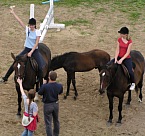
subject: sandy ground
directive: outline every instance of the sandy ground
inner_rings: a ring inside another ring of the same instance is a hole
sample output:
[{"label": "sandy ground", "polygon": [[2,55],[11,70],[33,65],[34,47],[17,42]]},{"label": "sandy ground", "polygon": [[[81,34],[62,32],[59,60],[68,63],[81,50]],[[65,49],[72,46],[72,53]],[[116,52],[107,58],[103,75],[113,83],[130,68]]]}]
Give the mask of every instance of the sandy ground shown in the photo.
[{"label": "sandy ground", "polygon": [[[99,84],[99,76],[97,70],[93,70],[85,73],[76,73],[76,83],[79,95],[76,101],[73,100],[73,88],[71,85],[70,95],[67,100],[63,100],[63,94],[60,98],[60,136],[130,136],[128,135],[137,136],[145,136],[145,103],[143,98],[143,103],[138,103],[136,93],[133,91],[131,104],[128,108],[125,104],[126,100],[126,93],[125,96],[122,113],[123,115],[122,124],[119,128],[115,126],[118,116],[117,105],[118,107],[118,99],[114,98],[114,117],[112,126],[108,127],[105,125],[109,115],[108,102],[106,95],[100,96],[98,92]],[[113,58],[118,35],[117,32],[122,26],[128,26],[134,43],[132,48],[138,50],[145,56],[144,44],[145,38],[145,26],[144,28],[145,20],[143,18],[145,11],[139,20],[133,23],[127,19],[127,15],[116,10],[115,12],[111,12],[111,7],[104,5],[107,11],[94,15],[94,8],[81,7],[73,8],[57,7],[55,10],[55,19],[61,21],[74,20],[80,18],[87,20],[90,24],[78,24],[73,26],[69,26],[65,29],[59,32],[53,29],[48,31],[44,41],[45,44],[47,44],[51,51],[53,56],[71,51],[88,51],[97,48],[107,51]],[[3,76],[13,61],[10,55],[11,52],[18,54],[23,49],[25,34],[22,28],[18,24],[14,18],[9,12],[8,7],[0,7],[0,24],[1,28],[0,33],[0,76]],[[14,87],[13,74],[7,84],[0,84],[0,129],[0,136],[19,136],[23,130],[21,123],[21,119],[16,118],[17,106],[17,94]],[[40,123],[38,124],[38,128],[34,135],[38,136],[45,136],[45,127],[43,119],[43,112],[42,103],[38,102],[39,109]],[[27,24],[29,16],[28,5],[24,5],[15,7],[16,12],[23,21]],[[39,23],[44,17],[48,9],[47,5],[39,6],[34,7],[37,9],[35,15]],[[64,94],[66,91],[66,72],[62,69],[58,69],[58,81],[62,83],[64,87]],[[145,95],[144,88],[143,86],[143,95]],[[96,4],[96,8],[100,6]]]}]

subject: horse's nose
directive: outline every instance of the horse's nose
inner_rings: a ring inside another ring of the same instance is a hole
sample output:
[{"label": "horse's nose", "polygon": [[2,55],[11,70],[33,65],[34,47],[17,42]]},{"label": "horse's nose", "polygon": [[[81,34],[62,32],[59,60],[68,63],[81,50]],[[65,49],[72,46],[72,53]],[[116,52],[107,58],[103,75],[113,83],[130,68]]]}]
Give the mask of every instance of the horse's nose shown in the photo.
[{"label": "horse's nose", "polygon": [[99,89],[100,94],[101,96],[104,92],[105,94],[105,91],[101,89]]}]

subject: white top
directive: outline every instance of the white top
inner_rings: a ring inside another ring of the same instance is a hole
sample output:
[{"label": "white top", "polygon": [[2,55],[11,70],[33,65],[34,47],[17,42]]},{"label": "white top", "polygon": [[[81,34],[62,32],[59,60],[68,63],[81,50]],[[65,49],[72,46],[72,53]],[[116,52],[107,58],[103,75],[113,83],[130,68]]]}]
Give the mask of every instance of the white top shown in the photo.
[{"label": "white top", "polygon": [[[26,34],[26,38],[24,46],[31,49],[33,48],[36,42],[37,37],[41,36],[41,34],[40,30],[36,29],[33,31],[31,31],[29,27],[26,26],[25,32]],[[37,48],[38,48],[38,47],[37,46]]]}]

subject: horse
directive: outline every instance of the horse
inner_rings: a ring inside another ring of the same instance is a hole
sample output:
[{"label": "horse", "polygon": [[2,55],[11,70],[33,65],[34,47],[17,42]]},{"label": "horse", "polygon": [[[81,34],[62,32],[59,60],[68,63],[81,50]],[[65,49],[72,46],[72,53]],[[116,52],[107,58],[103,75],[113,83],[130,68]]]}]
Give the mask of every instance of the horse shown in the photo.
[{"label": "horse", "polygon": [[69,91],[71,82],[71,80],[74,88],[75,94],[74,99],[75,101],[78,95],[77,89],[76,89],[75,72],[84,72],[89,71],[95,68],[96,69],[98,68],[99,72],[101,70],[104,65],[106,65],[106,63],[110,61],[110,55],[106,52],[102,50],[95,49],[90,51],[81,53],[77,52],[68,52],[61,55],[56,56],[52,58],[51,63],[50,69],[53,70],[59,69],[60,68],[64,68],[64,69],[67,73],[67,91],[65,97],[64,95],[64,99],[67,99],[68,94],[69,96]]},{"label": "horse", "polygon": [[[21,95],[19,84],[17,83],[17,79],[19,78],[23,80],[22,83],[24,90],[30,91],[28,90],[33,89],[36,84],[36,92],[38,92],[39,86],[39,80],[36,82],[38,71],[38,66],[36,61],[31,57],[32,58],[28,57],[27,58],[27,54],[20,56],[15,57],[13,53],[11,55],[14,60],[13,66],[15,73],[14,79],[15,83],[16,90],[18,95],[18,110],[17,114],[18,116],[21,115],[21,104],[22,100]],[[39,51],[44,60],[46,64],[44,68],[43,69],[43,75],[44,79],[48,80],[48,75],[50,70],[51,54],[50,50],[45,44],[41,43],[39,43],[38,46]]]},{"label": "horse", "polygon": [[[130,83],[129,79],[130,79],[128,74],[125,66],[114,63],[113,63],[111,64],[110,64],[101,70],[100,75],[100,94],[102,94],[106,91],[104,90],[107,89],[107,95],[109,102],[109,107],[110,113],[108,123],[106,124],[110,126],[112,124],[113,114],[112,112],[113,108],[113,99],[114,97],[118,97],[119,98],[119,102],[118,107],[119,115],[118,120],[116,125],[121,125],[122,115],[122,106],[125,92],[128,91],[128,96],[127,103],[125,104],[130,104],[131,100],[131,90],[129,90],[130,85],[128,84]],[[140,89],[139,100],[141,103],[142,99],[142,95],[143,77],[145,65],[144,57],[143,56],[139,51],[133,50],[130,54],[135,67],[134,70],[135,82],[136,86],[135,88],[136,92],[138,92],[138,88]]]}]

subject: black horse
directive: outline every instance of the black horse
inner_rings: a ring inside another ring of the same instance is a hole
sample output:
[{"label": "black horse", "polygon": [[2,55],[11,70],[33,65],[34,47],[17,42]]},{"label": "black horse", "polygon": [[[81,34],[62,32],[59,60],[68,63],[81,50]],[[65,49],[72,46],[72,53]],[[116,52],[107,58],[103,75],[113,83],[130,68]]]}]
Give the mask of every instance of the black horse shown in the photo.
[{"label": "black horse", "polygon": [[70,86],[71,80],[75,91],[75,95],[74,98],[75,100],[78,95],[76,87],[75,76],[75,72],[84,72],[89,71],[95,68],[98,68],[99,72],[105,64],[110,60],[110,56],[107,52],[100,50],[96,49],[88,52],[79,53],[77,52],[73,52],[65,53],[62,55],[61,55],[54,57],[51,61],[51,70],[55,70],[60,68],[64,68],[64,69],[67,73],[67,89],[66,96],[64,96],[65,100],[69,94],[69,93]]},{"label": "black horse", "polygon": [[[125,71],[124,66],[113,63],[112,63],[102,70],[101,69],[100,76],[100,92],[101,94],[104,93],[105,89],[107,89],[107,94],[109,101],[110,116],[109,117],[108,124],[109,126],[112,122],[113,116],[112,109],[113,111],[113,98],[114,96],[119,98],[119,103],[118,107],[119,115],[117,123],[121,124],[122,116],[122,105],[124,97],[125,92],[128,90],[128,97],[127,104],[130,104],[131,100],[131,92],[129,89],[130,85],[129,84],[129,77],[126,70]],[[138,51],[134,51],[131,51],[131,56],[132,60],[135,65],[134,72],[136,88],[135,89],[138,93],[138,88],[140,88],[140,92],[139,97],[140,101],[142,101],[142,94],[143,78],[145,63],[143,55]]]},{"label": "black horse", "polygon": [[[17,115],[21,115],[21,102],[22,100],[21,95],[20,88],[17,82],[17,79],[20,78],[23,80],[22,85],[23,83],[23,88],[28,91],[31,89],[34,89],[35,83],[36,85],[36,93],[38,90],[39,85],[39,81],[37,82],[36,83],[36,78],[38,74],[38,66],[36,62],[33,58],[31,58],[27,57],[27,54],[20,56],[15,57],[13,53],[12,55],[13,60],[14,58],[14,62],[13,66],[15,71],[15,75],[14,78],[17,92],[18,96],[18,111]],[[43,75],[44,79],[48,80],[48,75],[50,70],[51,54],[50,50],[49,49],[45,44],[41,43],[40,42],[38,46],[39,51],[41,54],[46,64],[43,70]]]}]

